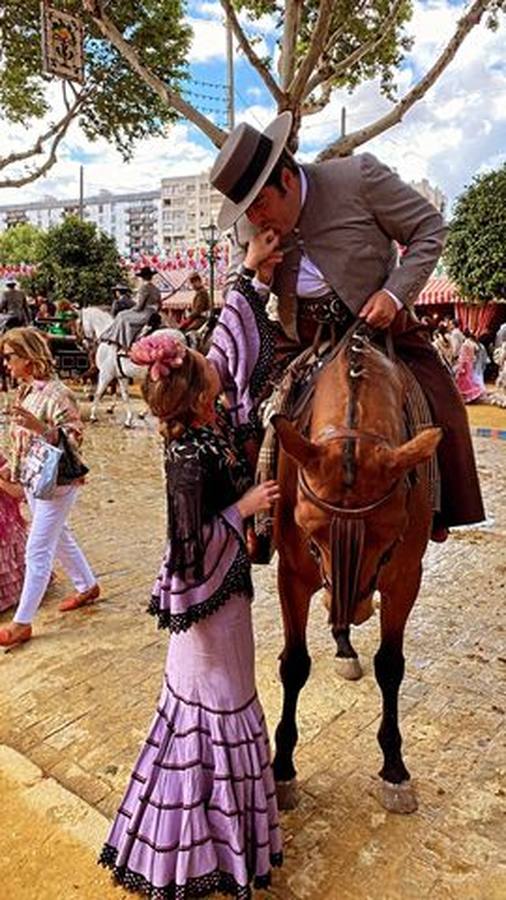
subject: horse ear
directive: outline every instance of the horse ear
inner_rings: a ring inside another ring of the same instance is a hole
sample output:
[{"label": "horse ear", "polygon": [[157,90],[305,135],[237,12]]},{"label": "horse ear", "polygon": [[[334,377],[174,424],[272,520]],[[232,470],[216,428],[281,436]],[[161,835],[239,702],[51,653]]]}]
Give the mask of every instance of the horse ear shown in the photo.
[{"label": "horse ear", "polygon": [[422,431],[415,437],[395,448],[386,450],[384,447],[381,452],[386,454],[386,463],[391,472],[395,477],[399,477],[406,472],[411,470],[421,463],[431,458],[435,451],[442,436],[442,429],[437,427],[428,427]]},{"label": "horse ear", "polygon": [[303,467],[307,467],[311,461],[316,458],[318,451],[317,447],[301,435],[288,419],[280,415],[276,415],[271,420],[278,436],[282,447],[287,454]]}]

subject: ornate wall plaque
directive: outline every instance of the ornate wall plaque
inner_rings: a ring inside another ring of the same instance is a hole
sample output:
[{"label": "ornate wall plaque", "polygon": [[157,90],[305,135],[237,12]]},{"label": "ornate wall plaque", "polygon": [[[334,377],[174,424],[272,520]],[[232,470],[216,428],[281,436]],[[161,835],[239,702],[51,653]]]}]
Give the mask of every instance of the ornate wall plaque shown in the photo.
[{"label": "ornate wall plaque", "polygon": [[84,60],[83,45],[84,33],[83,24],[80,18],[49,6],[45,1],[41,5],[42,29],[42,54],[44,71],[65,79],[84,83]]}]

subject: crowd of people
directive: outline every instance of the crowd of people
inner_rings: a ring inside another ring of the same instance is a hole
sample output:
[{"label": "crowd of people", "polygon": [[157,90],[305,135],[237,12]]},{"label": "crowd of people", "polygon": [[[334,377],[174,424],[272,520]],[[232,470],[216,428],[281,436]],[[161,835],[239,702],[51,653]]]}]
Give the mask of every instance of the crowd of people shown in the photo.
[{"label": "crowd of people", "polygon": [[506,338],[506,330],[503,325],[498,330],[496,336],[486,341],[485,337],[479,338],[468,329],[461,330],[457,320],[451,317],[443,317],[432,331],[432,342],[442,361],[452,373],[454,377],[461,396],[466,404],[487,399],[486,380],[487,371],[492,371],[496,358],[495,352]]}]

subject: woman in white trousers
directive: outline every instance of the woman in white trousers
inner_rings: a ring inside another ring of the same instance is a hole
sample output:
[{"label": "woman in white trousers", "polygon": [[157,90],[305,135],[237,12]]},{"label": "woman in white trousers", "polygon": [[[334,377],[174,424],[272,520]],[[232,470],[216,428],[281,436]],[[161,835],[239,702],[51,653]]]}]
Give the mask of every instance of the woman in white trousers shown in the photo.
[{"label": "woman in white trousers", "polygon": [[[66,523],[72,507],[76,501],[81,479],[67,484],[58,485],[50,499],[36,499],[27,489],[26,496],[33,517],[26,547],[26,566],[23,587],[13,622],[7,627],[0,630],[0,646],[9,647],[28,641],[32,635],[32,622],[47,588],[55,558],[59,560],[75,586],[75,593],[60,604],[60,610],[66,612],[96,600],[100,592],[94,573]],[[23,459],[29,451],[32,434],[41,435],[48,443],[59,444],[62,431],[75,452],[81,443],[83,429],[76,401],[72,393],[54,374],[54,364],[44,337],[34,328],[11,329],[0,341],[0,351],[12,376],[21,384],[11,411],[12,470],[11,475],[14,481],[18,480]]]}]

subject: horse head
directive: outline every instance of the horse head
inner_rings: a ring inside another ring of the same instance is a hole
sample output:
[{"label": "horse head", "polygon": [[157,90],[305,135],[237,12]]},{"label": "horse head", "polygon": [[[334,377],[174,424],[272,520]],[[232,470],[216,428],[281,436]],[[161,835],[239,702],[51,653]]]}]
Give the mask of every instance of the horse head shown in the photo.
[{"label": "horse head", "polygon": [[112,322],[113,318],[110,312],[97,306],[87,306],[81,308],[79,317],[77,321],[78,334],[80,338],[95,343],[99,341],[101,335],[109,326]]},{"label": "horse head", "polygon": [[[404,386],[394,363],[368,340],[357,340],[354,334],[321,372],[315,390],[309,438],[305,437],[286,419],[278,416],[274,423],[283,450],[297,467],[297,488],[294,517],[319,557],[323,581],[333,598],[335,625],[349,625],[354,619],[354,609],[361,597],[372,593],[370,587],[391,550],[401,538],[408,522],[409,472],[432,456],[441,437],[441,429],[429,427],[408,441],[403,440],[404,428],[403,416]],[[336,608],[343,603],[343,594],[349,593],[346,610]],[[425,527],[430,527],[427,513]],[[349,584],[345,586],[343,572]]]}]

